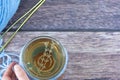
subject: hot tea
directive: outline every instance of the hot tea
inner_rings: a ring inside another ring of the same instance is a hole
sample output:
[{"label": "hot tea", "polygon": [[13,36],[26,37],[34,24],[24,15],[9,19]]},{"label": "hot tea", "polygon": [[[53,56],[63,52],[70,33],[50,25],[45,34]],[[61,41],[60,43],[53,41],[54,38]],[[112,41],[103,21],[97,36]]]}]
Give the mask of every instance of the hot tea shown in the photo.
[{"label": "hot tea", "polygon": [[38,79],[50,79],[55,78],[62,74],[64,69],[65,69],[67,62],[67,54],[63,46],[56,40],[50,37],[40,37],[33,39],[33,40],[26,44],[22,52],[21,58],[21,63],[22,63],[24,68],[28,74],[29,75],[33,78]]}]

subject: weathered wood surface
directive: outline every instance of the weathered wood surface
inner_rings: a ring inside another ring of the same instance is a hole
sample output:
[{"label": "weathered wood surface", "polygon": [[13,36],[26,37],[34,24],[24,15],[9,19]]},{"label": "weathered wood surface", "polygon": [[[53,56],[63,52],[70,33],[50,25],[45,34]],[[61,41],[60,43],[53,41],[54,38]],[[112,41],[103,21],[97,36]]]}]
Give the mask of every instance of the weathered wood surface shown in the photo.
[{"label": "weathered wood surface", "polygon": [[[109,32],[19,32],[8,47],[7,46],[6,51],[14,52],[19,54],[21,50],[21,49],[24,45],[27,42],[33,38],[37,37],[38,36],[43,36],[45,35],[53,37],[60,41],[65,47],[67,49],[69,56],[69,61],[68,66],[65,72],[65,76],[64,79],[67,80],[120,80],[120,64],[119,66],[120,60],[120,32],[113,32],[115,33]],[[10,31],[5,38],[4,40],[8,39],[9,34],[10,36]]]},{"label": "weathered wood surface", "polygon": [[[40,31],[47,30],[81,30],[79,31],[83,30],[87,31],[92,30],[96,30],[100,31],[101,30],[105,30],[109,31],[111,30],[115,31],[116,30],[120,30],[120,0],[46,0],[45,4],[36,12],[28,22],[22,29],[23,30],[42,30]],[[10,24],[11,24],[19,17],[34,5],[38,0],[21,0],[21,3],[18,11],[11,21],[10,20]],[[15,27],[14,29],[16,29]]]}]

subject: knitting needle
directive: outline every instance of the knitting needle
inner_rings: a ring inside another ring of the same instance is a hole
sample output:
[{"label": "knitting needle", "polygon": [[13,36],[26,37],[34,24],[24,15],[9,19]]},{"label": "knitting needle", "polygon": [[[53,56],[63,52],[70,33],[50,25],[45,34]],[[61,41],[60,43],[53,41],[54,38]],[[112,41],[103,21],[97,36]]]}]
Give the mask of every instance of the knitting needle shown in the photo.
[{"label": "knitting needle", "polygon": [[[9,43],[14,38],[18,31],[23,27],[24,24],[26,23],[30,18],[41,6],[45,2],[45,0],[40,0],[33,8],[29,10],[27,13],[23,15],[21,18],[19,18],[14,24],[10,26],[7,30],[7,31],[3,33],[3,35],[1,35],[1,38],[4,37],[5,35],[10,29],[13,28],[16,24],[24,18],[26,19],[21,23],[17,30],[12,34],[11,37],[6,41],[6,43],[0,48],[0,53]],[[28,16],[27,15],[28,15]],[[27,17],[26,17],[27,16]]]}]

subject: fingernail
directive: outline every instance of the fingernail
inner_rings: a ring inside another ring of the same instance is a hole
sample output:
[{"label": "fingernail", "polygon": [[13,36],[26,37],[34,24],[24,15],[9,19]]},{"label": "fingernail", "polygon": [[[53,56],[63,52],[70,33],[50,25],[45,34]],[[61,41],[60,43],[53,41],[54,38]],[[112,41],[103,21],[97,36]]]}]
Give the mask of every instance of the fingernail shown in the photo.
[{"label": "fingernail", "polygon": [[17,71],[21,70],[20,69],[20,66],[17,64],[14,65],[14,70]]}]

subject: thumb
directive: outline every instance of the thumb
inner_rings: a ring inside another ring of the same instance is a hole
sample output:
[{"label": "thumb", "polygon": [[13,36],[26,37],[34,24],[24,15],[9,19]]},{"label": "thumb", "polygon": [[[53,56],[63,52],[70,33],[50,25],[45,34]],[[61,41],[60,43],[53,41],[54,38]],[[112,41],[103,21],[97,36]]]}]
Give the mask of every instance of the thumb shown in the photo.
[{"label": "thumb", "polygon": [[17,75],[18,80],[29,80],[28,76],[27,75],[23,69],[17,64],[14,66],[14,70],[16,77]]}]

